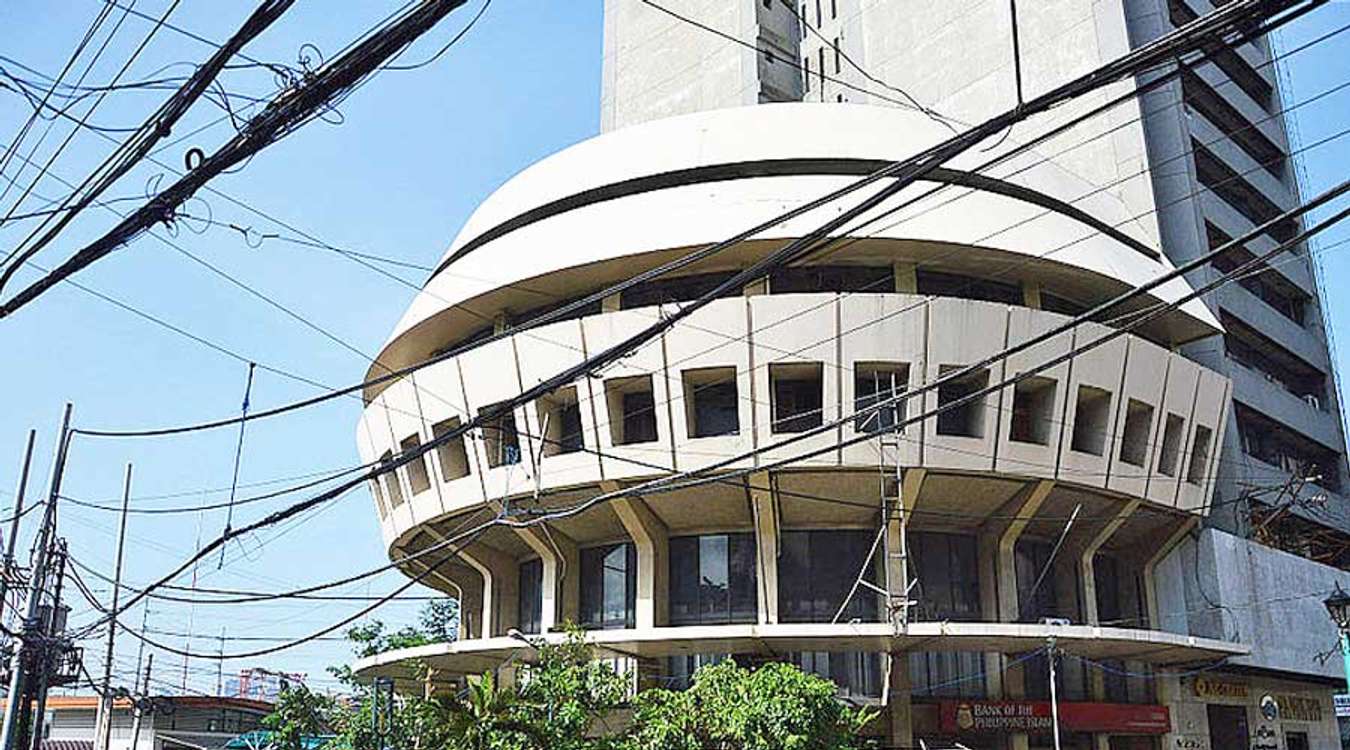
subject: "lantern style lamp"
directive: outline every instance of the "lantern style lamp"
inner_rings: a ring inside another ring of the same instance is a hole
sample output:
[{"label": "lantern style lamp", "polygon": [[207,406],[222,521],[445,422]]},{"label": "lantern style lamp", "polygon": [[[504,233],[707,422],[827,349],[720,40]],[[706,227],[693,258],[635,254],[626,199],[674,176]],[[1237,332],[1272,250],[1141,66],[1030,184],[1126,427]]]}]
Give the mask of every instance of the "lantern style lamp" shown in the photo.
[{"label": "lantern style lamp", "polygon": [[1334,590],[1324,601],[1324,605],[1332,619],[1336,623],[1346,676],[1347,684],[1347,690],[1350,691],[1350,595],[1345,592],[1337,582]]}]

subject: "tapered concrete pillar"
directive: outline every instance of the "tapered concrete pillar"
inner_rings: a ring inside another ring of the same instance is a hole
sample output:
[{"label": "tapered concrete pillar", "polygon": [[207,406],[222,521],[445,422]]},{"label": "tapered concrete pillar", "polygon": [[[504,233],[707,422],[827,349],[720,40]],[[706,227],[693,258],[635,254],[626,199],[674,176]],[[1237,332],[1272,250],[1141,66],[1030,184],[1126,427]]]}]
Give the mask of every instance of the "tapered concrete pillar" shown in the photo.
[{"label": "tapered concrete pillar", "polygon": [[903,511],[905,518],[909,519],[915,510],[927,470],[920,468],[911,468],[903,471],[898,498],[887,498],[887,503],[895,503],[897,507],[886,510],[887,525],[885,542],[887,587],[890,593],[890,601],[885,603],[890,620],[898,623],[899,609],[909,594],[903,589],[908,577],[906,570],[908,553],[907,540],[903,539],[899,511]]},{"label": "tapered concrete pillar", "polygon": [[[667,527],[642,499],[634,497],[617,498],[611,505],[634,544],[637,552],[637,575],[635,611],[635,626],[640,629],[668,625],[669,581],[669,535]],[[617,483],[607,481],[600,483],[601,492],[610,492],[618,488]]]},{"label": "tapered concrete pillar", "polygon": [[757,574],[759,582],[757,594],[758,606],[758,620],[760,624],[778,623],[778,592],[779,518],[777,504],[770,488],[770,478],[768,472],[758,472],[748,476],[749,497],[755,525]]},{"label": "tapered concrete pillar", "polygon": [[547,526],[538,526],[527,528],[515,528],[516,534],[542,559],[542,581],[541,632],[548,632],[568,621],[575,622],[579,619],[580,565],[579,551],[576,542],[557,530]]},{"label": "tapered concrete pillar", "polygon": [[482,577],[483,583],[481,621],[481,632],[487,636],[505,635],[508,629],[519,626],[518,610],[519,602],[519,564],[507,554],[483,544],[472,545],[461,552],[461,558]]},{"label": "tapered concrete pillar", "polygon": [[[1020,607],[1017,585],[1015,548],[1017,540],[1048,497],[1056,484],[1050,480],[1042,480],[1029,484],[999,510],[996,519],[985,524],[978,538],[982,615],[989,621],[1014,622],[1019,619]],[[985,653],[986,689],[991,698],[1015,699],[1025,697],[1025,680],[1022,665],[1008,666],[1006,654]],[[1007,746],[1013,750],[1029,750],[1029,739],[1025,733],[1011,733]]]}]

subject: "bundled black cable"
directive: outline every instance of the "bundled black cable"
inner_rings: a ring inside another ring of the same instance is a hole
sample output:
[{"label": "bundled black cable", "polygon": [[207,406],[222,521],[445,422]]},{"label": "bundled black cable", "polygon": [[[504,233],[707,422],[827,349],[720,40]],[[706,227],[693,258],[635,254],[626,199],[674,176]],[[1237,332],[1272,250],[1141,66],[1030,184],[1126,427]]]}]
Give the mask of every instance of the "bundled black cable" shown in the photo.
[{"label": "bundled black cable", "polygon": [[[294,88],[282,92],[260,113],[248,121],[239,133],[195,168],[130,215],[102,237],[78,251],[70,258],[0,305],[0,318],[5,317],[38,297],[48,289],[119,248],[160,222],[172,219],[176,210],[210,180],[246,160],[329,110],[379,67],[433,27],[450,12],[464,4],[467,0],[427,0],[371,33],[360,43]],[[16,271],[16,263],[0,275],[0,286]]]},{"label": "bundled black cable", "polygon": [[[260,34],[289,9],[295,0],[264,0],[234,35],[184,82],[164,104],[96,170],[74,192],[85,191],[62,217],[35,241],[28,243],[43,228],[40,224],[10,255],[13,261],[0,275],[1,290],[23,263],[53,241],[68,224],[85,208],[94,202],[103,192],[140,162],[160,141],[169,136],[173,128],[195,102],[206,93],[216,77],[234,55],[246,44]],[[62,207],[66,207],[69,197]]]}]

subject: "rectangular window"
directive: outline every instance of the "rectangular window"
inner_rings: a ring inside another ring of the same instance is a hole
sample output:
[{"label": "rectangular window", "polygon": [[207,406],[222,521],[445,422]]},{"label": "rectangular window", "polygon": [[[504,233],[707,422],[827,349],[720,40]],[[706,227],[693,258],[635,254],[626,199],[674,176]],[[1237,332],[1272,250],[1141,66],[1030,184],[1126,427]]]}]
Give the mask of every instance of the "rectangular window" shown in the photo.
[{"label": "rectangular window", "polygon": [[[521,463],[521,454],[514,412],[508,411],[483,423],[481,430],[489,467],[496,467]],[[480,416],[495,409],[495,407],[485,407],[479,410]]]},{"label": "rectangular window", "polygon": [[1168,413],[1166,419],[1158,471],[1165,476],[1175,476],[1185,431],[1185,419],[1179,415]]},{"label": "rectangular window", "polygon": [[[898,397],[906,391],[909,378],[909,364],[902,363],[858,362],[854,367],[854,411],[859,412],[881,402]],[[894,431],[903,421],[906,415],[906,403],[901,400],[867,414],[855,417],[854,430],[860,433],[876,434]]]},{"label": "rectangular window", "polygon": [[977,546],[975,537],[956,534],[929,532],[912,532],[909,537],[909,557],[916,581],[912,596],[918,601],[917,612],[921,619],[931,621],[973,621],[981,619]]},{"label": "rectangular window", "polygon": [[519,567],[518,610],[519,628],[523,633],[536,634],[541,633],[543,580],[543,564],[541,559],[536,558],[521,563]]},{"label": "rectangular window", "polygon": [[[386,496],[389,500],[391,509],[401,506],[405,501],[397,470],[385,471],[382,475]],[[380,459],[382,466],[390,463],[393,457],[391,452],[387,451]]]},{"label": "rectangular window", "polygon": [[539,422],[544,431],[542,452],[544,456],[550,456],[578,452],[584,449],[584,439],[580,408],[576,388],[572,386],[568,386],[538,400],[536,405]]},{"label": "rectangular window", "polygon": [[[985,395],[974,396],[987,388],[989,381],[989,370],[981,369],[942,383],[938,387],[938,407],[946,409],[937,414],[936,434],[964,437],[981,438],[985,435]],[[964,368],[958,365],[941,365],[938,373],[943,378]]]},{"label": "rectangular window", "polygon": [[388,511],[383,491],[379,479],[369,481],[370,489],[376,503],[380,518],[383,519],[387,517]]},{"label": "rectangular window", "polygon": [[580,552],[581,582],[580,623],[583,627],[603,629],[634,628],[636,589],[636,551],[631,542],[584,549]]},{"label": "rectangular window", "polygon": [[[431,484],[424,454],[406,464],[408,472],[411,491],[414,496],[431,488]],[[413,452],[420,448],[420,441],[418,435],[411,435],[400,442],[400,447],[403,453]]]},{"label": "rectangular window", "polygon": [[875,583],[879,556],[874,556],[867,570],[862,569],[875,538],[875,532],[866,530],[830,530],[826,531],[786,531],[782,533],[778,565],[780,618],[782,622],[806,622],[829,623],[842,606],[843,612],[838,621],[876,622],[879,615],[878,596],[866,587],[859,586],[850,599],[849,594],[860,572],[866,582]]},{"label": "rectangular window", "polygon": [[799,23],[800,29],[800,38],[804,40],[807,35],[807,7],[806,3],[802,3],[800,7]]},{"label": "rectangular window", "polygon": [[834,73],[838,74],[842,72],[841,59],[840,39],[836,36],[833,41],[834,63]]},{"label": "rectangular window", "polygon": [[808,55],[803,58],[803,64],[802,68],[803,72],[803,93],[809,93],[811,89],[811,77],[812,73],[811,68],[811,61],[809,55]]},{"label": "rectangular window", "polygon": [[1112,400],[1111,392],[1092,386],[1080,384],[1078,388],[1071,448],[1075,451],[1100,456],[1104,454],[1105,443],[1110,424],[1110,407]]},{"label": "rectangular window", "polygon": [[818,28],[823,22],[822,5],[821,0],[816,0],[815,4],[816,10],[816,16],[817,20],[816,25]]},{"label": "rectangular window", "polygon": [[[443,480],[447,482],[470,475],[470,470],[463,435],[459,435],[439,445],[436,450]],[[434,437],[439,438],[459,428],[461,423],[460,419],[456,417],[435,424],[432,429]]]},{"label": "rectangular window", "polygon": [[831,14],[831,19],[837,18],[838,13],[837,8],[837,4],[838,0],[830,0]]},{"label": "rectangular window", "polygon": [[701,624],[753,623],[757,621],[757,580],[755,538],[750,532],[671,538],[669,542],[670,578],[670,619],[674,625]]},{"label": "rectangular window", "polygon": [[1188,483],[1199,486],[1203,483],[1204,476],[1208,463],[1212,431],[1206,427],[1197,425],[1186,477]]},{"label": "rectangular window", "polygon": [[821,101],[825,101],[825,77],[826,73],[825,54],[824,45],[818,48],[818,70],[820,78],[820,87]]},{"label": "rectangular window", "polygon": [[683,371],[683,384],[687,430],[690,438],[734,435],[739,433],[739,401],[735,367],[693,369]]},{"label": "rectangular window", "polygon": [[880,698],[882,681],[881,654],[865,652],[794,652],[786,655],[789,662],[795,664],[805,672],[827,679],[834,683],[841,698]]},{"label": "rectangular window", "polygon": [[657,441],[657,422],[651,375],[606,379],[605,387],[612,442],[615,446]]},{"label": "rectangular window", "polygon": [[819,363],[803,363],[799,364],[771,364],[769,370],[771,390],[773,422],[771,426],[771,433],[792,433],[803,432],[819,426],[823,423],[823,366]]},{"label": "rectangular window", "polygon": [[1127,407],[1120,452],[1120,461],[1142,468],[1146,465],[1154,409],[1146,403],[1130,398],[1127,403]]},{"label": "rectangular window", "polygon": [[1013,402],[1009,439],[1014,442],[1042,445],[1049,445],[1054,421],[1053,413],[1058,382],[1050,377],[1032,376],[1019,381],[1014,385]]}]

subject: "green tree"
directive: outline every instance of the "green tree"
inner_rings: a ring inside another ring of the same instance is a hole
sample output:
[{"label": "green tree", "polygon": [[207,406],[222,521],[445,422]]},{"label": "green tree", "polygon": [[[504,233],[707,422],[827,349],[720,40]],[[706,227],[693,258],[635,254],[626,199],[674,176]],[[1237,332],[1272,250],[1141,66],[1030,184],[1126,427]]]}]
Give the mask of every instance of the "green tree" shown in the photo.
[{"label": "green tree", "polygon": [[834,683],[803,672],[794,665],[771,663],[752,670],[728,660],[702,667],[694,674],[691,687],[686,691],[646,690],[634,700],[634,722],[627,738],[626,750],[706,750],[710,748],[745,750],[847,750],[866,746],[860,738],[863,728],[876,717],[873,711],[849,708],[838,700]]},{"label": "green tree", "polygon": [[331,697],[311,691],[305,684],[286,685],[281,692],[271,714],[265,717],[262,722],[263,726],[272,732],[272,742],[276,750],[305,750],[304,739],[329,734],[331,720],[338,707],[337,702]]}]

